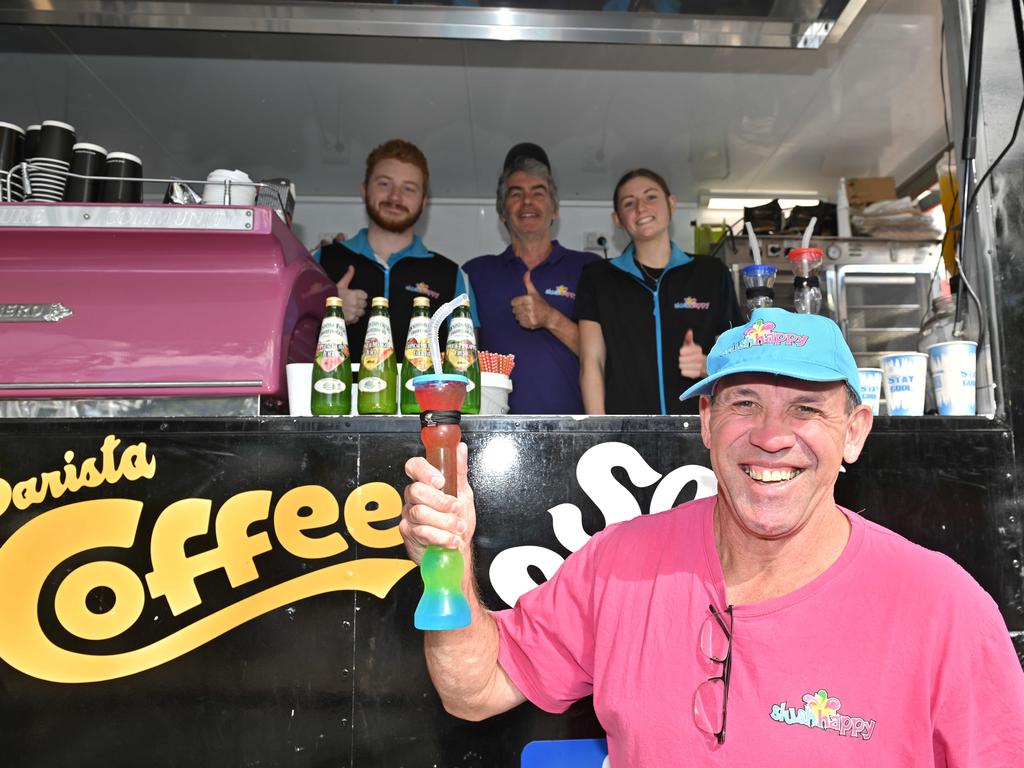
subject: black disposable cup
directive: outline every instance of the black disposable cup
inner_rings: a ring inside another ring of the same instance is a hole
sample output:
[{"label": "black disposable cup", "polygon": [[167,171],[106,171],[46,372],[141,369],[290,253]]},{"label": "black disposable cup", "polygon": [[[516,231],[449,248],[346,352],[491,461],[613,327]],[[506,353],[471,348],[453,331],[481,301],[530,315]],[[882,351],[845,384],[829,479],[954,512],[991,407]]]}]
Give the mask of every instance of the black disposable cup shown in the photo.
[{"label": "black disposable cup", "polygon": [[63,122],[50,120],[42,123],[38,144],[35,157],[49,158],[69,163],[72,157],[72,153],[75,140],[75,131],[73,126]]},{"label": "black disposable cup", "polygon": [[55,184],[32,184],[32,197],[45,196],[49,198],[54,197],[63,198],[64,186]]},{"label": "black disposable cup", "polygon": [[9,171],[0,171],[0,202],[20,202],[23,198],[22,187],[19,178],[16,176],[8,181]]},{"label": "black disposable cup", "polygon": [[105,177],[105,168],[107,156],[107,150],[95,144],[79,143],[74,145],[70,173],[64,195],[64,202],[97,202],[100,198],[103,180],[98,178],[83,179],[75,176]]},{"label": "black disposable cup", "polygon": [[24,159],[32,158],[36,156],[41,129],[41,125],[31,125],[26,129],[23,153]]},{"label": "black disposable cup", "polygon": [[0,170],[7,171],[23,161],[23,149],[25,134],[24,130],[18,126],[4,122],[0,122]]},{"label": "black disposable cup", "polygon": [[121,152],[112,152],[107,157],[105,168],[106,178],[102,184],[100,200],[106,203],[142,203],[142,184],[139,180],[142,176],[142,166],[141,161],[137,156]]},{"label": "black disposable cup", "polygon": [[37,159],[29,162],[28,172],[29,190],[25,196],[27,200],[40,200],[50,202],[58,202],[62,200],[67,179],[66,171],[56,166],[44,165]]},{"label": "black disposable cup", "polygon": [[68,164],[62,161],[49,158],[38,157],[29,159],[27,171],[33,192],[37,186],[41,184],[55,186],[59,186],[61,198],[67,181]]},{"label": "black disposable cup", "polygon": [[61,171],[66,171],[70,165],[70,160],[64,160],[40,156],[27,159],[30,166],[45,169]]}]

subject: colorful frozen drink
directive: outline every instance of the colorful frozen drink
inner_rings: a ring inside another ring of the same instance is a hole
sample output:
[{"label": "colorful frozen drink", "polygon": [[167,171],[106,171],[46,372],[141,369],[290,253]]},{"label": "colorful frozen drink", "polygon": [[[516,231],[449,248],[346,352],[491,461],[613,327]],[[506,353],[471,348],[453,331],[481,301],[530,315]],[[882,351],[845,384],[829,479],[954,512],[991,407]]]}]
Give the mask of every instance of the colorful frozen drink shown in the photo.
[{"label": "colorful frozen drink", "polygon": [[[442,472],[444,479],[444,492],[452,496],[457,496],[457,464],[456,451],[461,438],[460,411],[469,381],[466,377],[454,374],[434,374],[415,377],[412,384],[421,412],[421,440],[426,450],[426,460]],[[469,605],[460,588],[464,572],[464,561],[458,549],[428,546],[423,555],[421,569],[424,591],[415,612],[414,623],[416,628],[426,630],[446,630],[468,626],[471,621]]]}]

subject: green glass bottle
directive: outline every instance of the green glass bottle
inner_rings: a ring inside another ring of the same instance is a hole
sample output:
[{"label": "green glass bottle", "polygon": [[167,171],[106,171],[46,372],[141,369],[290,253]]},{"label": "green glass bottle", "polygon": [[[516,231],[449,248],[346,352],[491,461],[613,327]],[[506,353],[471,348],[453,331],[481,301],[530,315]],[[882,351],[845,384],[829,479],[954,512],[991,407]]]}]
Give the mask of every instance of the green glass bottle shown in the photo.
[{"label": "green glass bottle", "polygon": [[419,414],[421,410],[416,398],[411,382],[417,376],[429,373],[432,365],[430,349],[430,299],[425,296],[418,296],[413,299],[413,308],[405,346],[401,372],[400,409],[402,414]]},{"label": "green glass bottle", "polygon": [[351,365],[347,333],[342,310],[342,300],[337,297],[327,297],[325,314],[320,328],[313,367],[311,397],[311,413],[316,416],[346,416],[351,412],[352,380]]},{"label": "green glass bottle", "polygon": [[362,351],[358,381],[358,409],[360,414],[395,414],[397,410],[397,364],[391,332],[388,300],[383,297],[374,297],[371,303],[371,311]]},{"label": "green glass bottle", "polygon": [[443,372],[465,375],[470,380],[461,410],[463,414],[478,414],[480,410],[480,368],[475,334],[468,299],[455,309],[450,321],[446,350],[443,365]]}]

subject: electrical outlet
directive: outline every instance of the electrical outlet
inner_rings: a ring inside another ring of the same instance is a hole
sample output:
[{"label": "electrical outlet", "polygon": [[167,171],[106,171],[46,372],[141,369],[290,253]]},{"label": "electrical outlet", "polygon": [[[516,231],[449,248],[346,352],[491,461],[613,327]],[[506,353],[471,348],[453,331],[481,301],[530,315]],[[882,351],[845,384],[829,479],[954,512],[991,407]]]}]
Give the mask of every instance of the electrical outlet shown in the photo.
[{"label": "electrical outlet", "polygon": [[[607,244],[607,236],[600,232],[586,232],[584,235],[584,249],[587,250],[603,251]],[[600,242],[603,238],[605,243]]]}]

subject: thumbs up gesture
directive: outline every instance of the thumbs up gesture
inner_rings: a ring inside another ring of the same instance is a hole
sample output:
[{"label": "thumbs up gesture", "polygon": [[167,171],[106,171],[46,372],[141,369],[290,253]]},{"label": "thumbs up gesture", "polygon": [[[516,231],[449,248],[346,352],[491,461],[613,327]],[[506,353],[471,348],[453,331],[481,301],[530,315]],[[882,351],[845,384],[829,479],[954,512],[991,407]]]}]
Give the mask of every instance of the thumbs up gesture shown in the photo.
[{"label": "thumbs up gesture", "polygon": [[678,361],[680,373],[686,378],[695,379],[703,377],[706,373],[706,357],[703,353],[702,348],[694,341],[693,330],[689,328],[685,335],[683,343],[679,351]]},{"label": "thumbs up gesture", "polygon": [[540,294],[532,283],[531,274],[529,270],[524,275],[523,280],[526,294],[514,298],[511,303],[512,310],[516,320],[524,329],[533,330],[547,327],[552,315],[555,310]]},{"label": "thumbs up gesture", "polygon": [[360,289],[350,289],[349,286],[355,274],[355,267],[351,264],[345,273],[337,283],[337,292],[343,303],[343,310],[345,322],[350,325],[356,322],[365,314],[367,303],[367,295],[365,291]]}]

